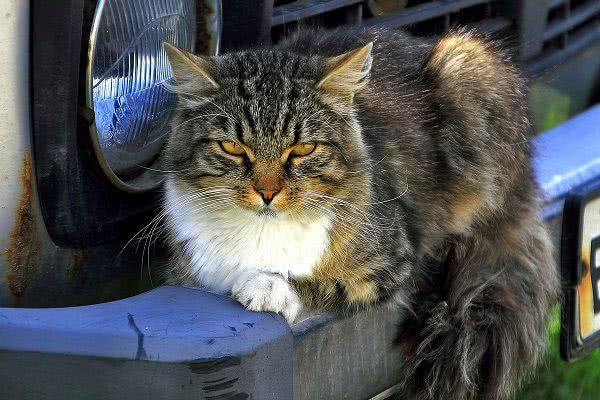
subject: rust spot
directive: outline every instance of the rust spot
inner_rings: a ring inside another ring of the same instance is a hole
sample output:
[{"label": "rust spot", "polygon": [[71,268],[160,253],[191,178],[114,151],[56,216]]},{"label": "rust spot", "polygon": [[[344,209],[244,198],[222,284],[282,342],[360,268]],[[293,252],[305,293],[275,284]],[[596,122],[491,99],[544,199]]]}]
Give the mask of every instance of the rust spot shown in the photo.
[{"label": "rust spot", "polygon": [[582,261],[583,273],[581,282],[577,288],[580,296],[579,305],[579,311],[580,329],[584,337],[590,335],[594,330],[594,317],[595,315],[593,307],[594,302],[593,299],[593,292],[590,267],[590,260],[588,254],[590,253],[584,251],[582,254]]},{"label": "rust spot", "polygon": [[21,296],[24,294],[35,275],[40,258],[40,240],[37,234],[35,223],[33,206],[32,185],[32,171],[30,157],[27,151],[23,158],[23,163],[21,177],[21,182],[23,190],[16,213],[15,224],[8,239],[8,247],[3,251],[6,262],[6,267],[5,274],[9,289],[16,296]]}]

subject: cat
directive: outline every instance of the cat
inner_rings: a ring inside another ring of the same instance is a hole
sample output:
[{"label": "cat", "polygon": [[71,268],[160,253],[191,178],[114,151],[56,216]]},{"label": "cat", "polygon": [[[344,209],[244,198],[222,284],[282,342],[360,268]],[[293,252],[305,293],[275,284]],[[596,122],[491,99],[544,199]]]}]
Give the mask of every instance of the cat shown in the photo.
[{"label": "cat", "polygon": [[545,349],[549,311],[558,300],[559,280],[548,235],[539,215],[539,199],[531,168],[531,132],[526,103],[526,85],[507,55],[494,43],[473,31],[457,30],[435,40],[416,38],[397,30],[355,27],[297,32],[275,46],[210,57],[196,56],[165,44],[175,81],[168,87],[178,95],[178,109],[163,157],[167,171],[164,204],[173,259],[169,273],[171,282],[200,286],[230,295],[251,310],[279,312],[291,323],[303,309],[330,309],[349,313],[384,303],[395,304],[400,324],[397,343],[404,356],[402,377],[410,399],[505,399],[511,396]]}]

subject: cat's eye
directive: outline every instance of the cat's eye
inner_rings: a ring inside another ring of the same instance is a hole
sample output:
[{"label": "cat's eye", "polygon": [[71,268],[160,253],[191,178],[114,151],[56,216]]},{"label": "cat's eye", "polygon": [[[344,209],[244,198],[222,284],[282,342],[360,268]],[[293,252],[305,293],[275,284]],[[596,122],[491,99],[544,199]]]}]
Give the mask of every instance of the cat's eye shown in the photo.
[{"label": "cat's eye", "polygon": [[219,143],[224,152],[228,153],[229,154],[238,156],[245,155],[246,153],[243,147],[236,143],[232,141],[222,141]]},{"label": "cat's eye", "polygon": [[305,143],[303,144],[299,144],[294,146],[291,151],[290,154],[291,157],[299,157],[306,156],[310,154],[315,150],[316,146],[316,144],[312,143]]}]

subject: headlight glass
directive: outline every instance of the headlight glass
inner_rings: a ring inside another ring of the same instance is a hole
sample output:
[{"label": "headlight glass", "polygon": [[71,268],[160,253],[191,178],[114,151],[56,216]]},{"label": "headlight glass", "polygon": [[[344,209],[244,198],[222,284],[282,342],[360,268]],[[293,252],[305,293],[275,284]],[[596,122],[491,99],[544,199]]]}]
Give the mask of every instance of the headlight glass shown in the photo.
[{"label": "headlight glass", "polygon": [[[95,123],[92,129],[92,140],[101,165],[115,184],[129,191],[144,191],[160,183],[155,174],[148,174],[169,133],[169,124],[176,98],[160,85],[171,78],[171,72],[166,55],[162,47],[162,42],[167,41],[183,49],[194,51],[198,16],[196,4],[199,0],[100,0],[97,6],[90,36],[89,59],[87,74],[87,105],[94,110]],[[216,14],[217,10],[203,4],[200,11],[211,11]],[[216,46],[204,46],[215,50]]]}]

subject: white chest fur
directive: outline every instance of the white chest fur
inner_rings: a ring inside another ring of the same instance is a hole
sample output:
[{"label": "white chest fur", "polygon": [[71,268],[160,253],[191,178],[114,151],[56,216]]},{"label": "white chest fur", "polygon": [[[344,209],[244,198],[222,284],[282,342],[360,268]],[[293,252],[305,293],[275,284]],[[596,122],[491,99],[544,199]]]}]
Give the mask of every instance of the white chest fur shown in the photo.
[{"label": "white chest fur", "polygon": [[330,219],[324,215],[309,222],[304,222],[286,215],[275,218],[262,218],[235,206],[229,207],[225,210],[205,210],[193,211],[193,207],[178,206],[181,196],[172,184],[167,184],[166,204],[175,238],[186,244],[185,251],[192,260],[191,273],[199,284],[212,290],[224,293],[230,291],[237,281],[245,275],[262,271],[280,274],[285,277],[310,275],[312,270],[321,258],[329,243]]}]

